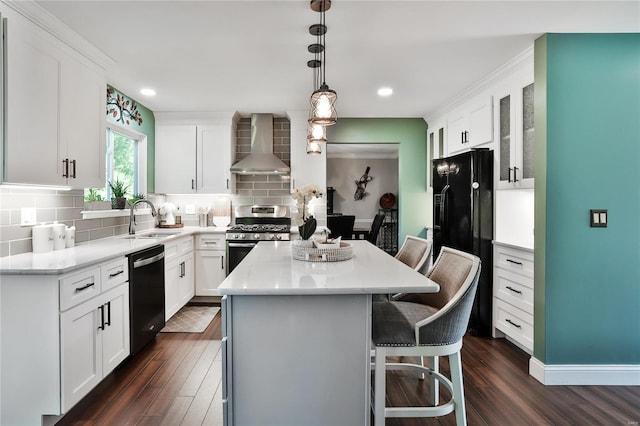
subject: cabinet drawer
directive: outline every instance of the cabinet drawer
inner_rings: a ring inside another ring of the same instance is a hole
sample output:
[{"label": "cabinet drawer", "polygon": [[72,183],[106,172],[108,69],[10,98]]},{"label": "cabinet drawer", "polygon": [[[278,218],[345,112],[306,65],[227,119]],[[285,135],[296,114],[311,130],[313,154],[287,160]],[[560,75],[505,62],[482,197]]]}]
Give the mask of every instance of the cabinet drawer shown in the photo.
[{"label": "cabinet drawer", "polygon": [[128,263],[127,258],[123,257],[106,263],[101,266],[102,291],[106,291],[120,284],[128,281]]},{"label": "cabinet drawer", "polygon": [[188,252],[193,251],[193,236],[188,236],[190,237],[180,239],[176,241],[169,242],[164,244],[165,248],[165,263],[170,260]]},{"label": "cabinet drawer", "polygon": [[496,256],[495,265],[500,268],[520,274],[529,277],[533,277],[534,271],[533,253],[502,246],[495,246],[496,250]]},{"label": "cabinet drawer", "polygon": [[531,351],[533,350],[533,315],[527,313],[499,299],[495,299],[496,304],[495,309],[495,327]]},{"label": "cabinet drawer", "polygon": [[204,234],[196,236],[196,241],[195,245],[197,250],[218,250],[223,251],[226,249],[226,245],[225,234]]},{"label": "cabinet drawer", "polygon": [[83,270],[82,271],[63,276],[59,281],[60,289],[60,310],[63,311],[95,296],[101,293],[101,271],[99,266]]},{"label": "cabinet drawer", "polygon": [[513,305],[529,314],[533,314],[533,302],[534,298],[533,289],[533,280],[528,277],[522,276],[500,268],[495,268],[496,272],[494,285],[496,289],[496,297],[497,297]]}]

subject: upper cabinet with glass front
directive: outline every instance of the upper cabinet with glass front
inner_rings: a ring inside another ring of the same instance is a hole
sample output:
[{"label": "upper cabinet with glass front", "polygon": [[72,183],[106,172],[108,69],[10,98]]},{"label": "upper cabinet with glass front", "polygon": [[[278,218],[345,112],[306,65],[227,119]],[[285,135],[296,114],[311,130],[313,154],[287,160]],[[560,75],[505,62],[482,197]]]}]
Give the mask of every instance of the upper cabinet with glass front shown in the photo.
[{"label": "upper cabinet with glass front", "polygon": [[106,81],[103,68],[68,45],[33,23],[37,18],[29,18],[3,4],[0,11],[6,20],[4,29],[6,50],[4,57],[5,81],[5,132],[2,182],[12,183],[69,186],[73,188],[96,187],[104,186],[104,137]]},{"label": "upper cabinet with glass front", "polygon": [[427,139],[427,158],[426,177],[427,187],[430,191],[432,187],[433,160],[445,157],[445,144],[446,130],[445,121],[440,121],[434,120],[433,124],[429,123],[429,127]]},{"label": "upper cabinet with glass front", "polygon": [[534,95],[533,72],[529,71],[521,72],[504,85],[500,93],[495,98],[496,119],[495,124],[498,139],[496,149],[496,161],[498,165],[497,176],[497,189],[534,188]]}]

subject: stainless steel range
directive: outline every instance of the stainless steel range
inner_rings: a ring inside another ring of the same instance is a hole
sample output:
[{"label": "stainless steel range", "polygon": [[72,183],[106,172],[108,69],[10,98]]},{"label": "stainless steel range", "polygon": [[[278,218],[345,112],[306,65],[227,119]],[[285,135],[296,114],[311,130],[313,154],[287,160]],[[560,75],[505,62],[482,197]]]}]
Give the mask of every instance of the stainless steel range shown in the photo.
[{"label": "stainless steel range", "polygon": [[291,214],[289,206],[281,205],[253,205],[251,206],[238,206],[234,209],[235,225],[229,228],[226,233],[227,247],[227,275],[231,272],[259,241],[290,241]]}]

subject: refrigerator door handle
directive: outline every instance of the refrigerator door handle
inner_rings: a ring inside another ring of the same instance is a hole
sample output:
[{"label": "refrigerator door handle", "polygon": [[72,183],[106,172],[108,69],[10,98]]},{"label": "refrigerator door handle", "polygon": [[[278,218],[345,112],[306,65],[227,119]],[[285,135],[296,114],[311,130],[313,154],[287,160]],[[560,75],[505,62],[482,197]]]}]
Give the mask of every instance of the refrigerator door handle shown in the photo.
[{"label": "refrigerator door handle", "polygon": [[446,196],[447,192],[449,189],[449,184],[446,184],[443,188],[441,192],[440,201],[440,225],[441,229],[446,229],[446,218],[445,214],[446,210],[446,202],[447,198]]}]

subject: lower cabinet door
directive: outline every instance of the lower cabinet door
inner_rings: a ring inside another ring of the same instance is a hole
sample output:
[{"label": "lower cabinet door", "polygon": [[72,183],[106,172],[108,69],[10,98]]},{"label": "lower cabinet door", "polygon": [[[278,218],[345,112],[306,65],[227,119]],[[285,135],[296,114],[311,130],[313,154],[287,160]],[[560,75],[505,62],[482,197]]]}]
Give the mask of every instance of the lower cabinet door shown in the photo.
[{"label": "lower cabinet door", "polygon": [[218,296],[219,294],[217,289],[219,285],[226,278],[225,260],[225,251],[203,251],[196,251],[196,277],[195,292],[196,296]]},{"label": "lower cabinet door", "polygon": [[182,271],[182,275],[179,281],[178,288],[179,306],[180,308],[188,303],[194,297],[194,259],[193,252],[181,257]]},{"label": "lower cabinet door", "polygon": [[128,282],[110,291],[105,294],[106,301],[104,305],[105,313],[105,326],[102,335],[102,361],[103,359],[102,371],[103,377],[107,376],[116,367],[130,355],[130,333],[129,310],[129,289]]},{"label": "lower cabinet door", "polygon": [[176,259],[165,264],[165,320],[168,321],[179,309],[178,285],[180,280],[182,267],[181,262]]},{"label": "lower cabinet door", "polygon": [[100,328],[102,323],[102,312],[99,308],[102,304],[100,298],[95,298],[81,304],[67,311],[60,314],[61,350],[62,412],[66,412],[98,384],[102,379],[102,337]]}]

